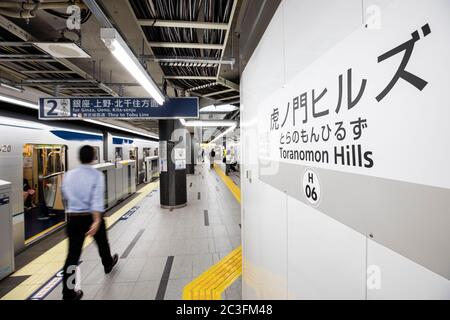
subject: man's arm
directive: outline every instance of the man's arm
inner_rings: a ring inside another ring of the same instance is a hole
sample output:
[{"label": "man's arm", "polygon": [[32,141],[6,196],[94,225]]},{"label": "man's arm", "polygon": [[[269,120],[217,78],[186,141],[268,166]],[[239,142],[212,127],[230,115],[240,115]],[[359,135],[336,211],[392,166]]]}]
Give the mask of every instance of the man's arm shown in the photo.
[{"label": "man's arm", "polygon": [[66,215],[69,211],[69,208],[67,192],[66,188],[67,178],[69,173],[67,171],[63,176],[61,186],[61,195],[64,208]]},{"label": "man's arm", "polygon": [[91,211],[93,215],[93,222],[90,229],[87,233],[88,236],[94,236],[97,232],[102,222],[102,216],[104,209],[104,201],[105,183],[103,174],[99,174],[95,185],[93,189],[92,199],[91,206]]},{"label": "man's arm", "polygon": [[93,222],[89,230],[86,234],[88,236],[95,236],[99,229],[102,221],[102,213],[98,212],[93,212]]}]

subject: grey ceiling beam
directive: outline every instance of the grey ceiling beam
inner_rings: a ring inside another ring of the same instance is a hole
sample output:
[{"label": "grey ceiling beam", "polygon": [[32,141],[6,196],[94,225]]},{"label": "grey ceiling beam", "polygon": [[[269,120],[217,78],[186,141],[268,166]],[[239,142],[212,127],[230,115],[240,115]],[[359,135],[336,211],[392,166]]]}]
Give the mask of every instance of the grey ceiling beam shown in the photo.
[{"label": "grey ceiling beam", "polygon": [[[230,32],[234,18],[237,6],[239,0],[234,0],[233,5],[228,23],[228,24],[225,35],[224,44],[223,43],[224,48],[221,53],[220,61],[221,60],[222,60],[224,56],[226,47],[228,42]],[[217,71],[217,78],[219,78],[221,69],[221,65],[219,65],[219,67]]]},{"label": "grey ceiling beam", "polygon": [[[0,46],[11,47],[32,47],[33,45],[33,43],[31,42],[0,42]],[[2,17],[0,14],[0,18]]]},{"label": "grey ceiling beam", "polygon": [[26,79],[28,80],[23,80],[22,83],[23,85],[30,84],[50,84],[48,83],[54,84],[58,84],[77,83],[88,83],[86,84],[92,83],[92,81],[87,79]]},{"label": "grey ceiling beam", "polygon": [[61,59],[57,58],[59,59],[54,59],[63,65],[68,69],[72,70],[73,71],[77,74],[85,79],[90,81],[90,82],[95,84],[101,89],[111,95],[115,97],[119,97],[119,94],[109,87],[103,83],[98,81],[92,76],[88,74],[84,71],[69,61],[65,59]]},{"label": "grey ceiling beam", "polygon": [[190,43],[168,42],[149,42],[150,47],[171,48],[178,48],[199,49],[219,50],[223,50],[225,45],[219,44],[195,43]]},{"label": "grey ceiling beam", "polygon": [[59,88],[61,91],[74,90],[100,90],[97,86],[93,87],[85,86],[75,86],[77,87],[72,86],[68,86],[66,87],[62,86]]},{"label": "grey ceiling beam", "polygon": [[216,80],[216,77],[214,76],[186,76],[178,75],[176,76],[167,76],[163,77],[166,79],[175,80]]},{"label": "grey ceiling beam", "polygon": [[20,71],[21,73],[26,74],[75,74],[75,72],[70,70],[64,70],[66,71],[58,70],[23,70],[25,71]]},{"label": "grey ceiling beam", "polygon": [[91,96],[100,97],[110,97],[110,95],[106,93],[73,93],[75,94],[71,93],[67,95],[71,95],[73,98],[74,94],[76,97],[93,97]]},{"label": "grey ceiling beam", "polygon": [[9,58],[13,59],[14,58],[24,58],[28,59],[41,58],[53,58],[49,55],[45,54],[0,54],[0,58]]},{"label": "grey ceiling beam", "polygon": [[231,89],[234,89],[236,91],[240,91],[239,85],[235,84],[234,82],[230,81],[219,76],[217,79],[217,82],[221,85]]},{"label": "grey ceiling beam", "polygon": [[18,63],[18,62],[22,63],[41,62],[52,62],[55,60],[52,58],[33,58],[27,59],[29,58],[23,58],[19,59],[15,58],[10,59],[6,58],[0,58],[0,62],[2,63],[9,62]]},{"label": "grey ceiling beam", "polygon": [[205,22],[197,21],[193,21],[171,20],[164,20],[142,19],[138,19],[137,21],[140,26],[160,27],[175,28],[185,28],[200,29],[221,30],[225,30],[228,28],[228,24],[224,23]]},{"label": "grey ceiling beam", "polygon": [[241,97],[239,96],[241,95],[236,95],[238,96],[234,96],[225,98],[216,99],[219,101],[222,101],[235,100]]},{"label": "grey ceiling beam", "polygon": [[240,99],[238,99],[236,100],[224,102],[221,104],[216,105],[216,106],[225,105],[231,104],[231,105],[240,103]]},{"label": "grey ceiling beam", "polygon": [[203,95],[203,97],[212,97],[218,95],[224,94],[236,91],[235,89],[228,89],[226,90],[215,92],[208,94]]},{"label": "grey ceiling beam", "polygon": [[22,80],[26,78],[26,76],[19,72],[9,67],[0,64],[0,71],[3,73],[8,74],[21,81]]},{"label": "grey ceiling beam", "polygon": [[28,41],[33,38],[32,37],[32,36],[21,28],[16,25],[6,18],[4,16],[0,15],[0,27],[2,27],[8,31],[12,34],[21,39],[24,41]]},{"label": "grey ceiling beam", "polygon": [[235,59],[231,58],[232,59],[225,59],[221,61],[216,59],[210,59],[188,58],[179,57],[169,58],[165,58],[149,57],[148,60],[160,63],[172,63],[177,64],[175,63],[197,64],[205,64],[218,65],[222,63],[223,64],[228,64],[230,65],[235,64]]}]

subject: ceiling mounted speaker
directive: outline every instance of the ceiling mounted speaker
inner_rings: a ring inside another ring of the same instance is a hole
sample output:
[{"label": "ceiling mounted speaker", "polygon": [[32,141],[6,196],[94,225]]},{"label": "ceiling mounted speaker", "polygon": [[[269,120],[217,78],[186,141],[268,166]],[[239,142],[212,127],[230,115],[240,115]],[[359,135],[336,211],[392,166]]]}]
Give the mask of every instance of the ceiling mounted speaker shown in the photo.
[{"label": "ceiling mounted speaker", "polygon": [[53,57],[58,58],[90,58],[90,55],[87,53],[80,47],[74,43],[66,43],[54,42],[46,43],[38,42],[33,44],[38,47]]}]

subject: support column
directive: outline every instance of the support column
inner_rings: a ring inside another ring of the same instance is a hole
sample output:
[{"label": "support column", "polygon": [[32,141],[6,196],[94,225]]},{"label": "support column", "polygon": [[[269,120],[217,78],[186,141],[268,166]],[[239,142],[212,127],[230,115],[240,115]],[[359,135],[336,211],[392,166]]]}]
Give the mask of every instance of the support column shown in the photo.
[{"label": "support column", "polygon": [[197,140],[195,137],[195,133],[192,133],[191,136],[192,141],[191,152],[191,159],[194,166],[194,171],[197,164],[198,160],[198,153]]},{"label": "support column", "polygon": [[201,127],[195,127],[194,130],[194,145],[195,161],[195,165],[202,164],[203,158],[201,157],[202,151],[201,142],[202,144],[202,131]]},{"label": "support column", "polygon": [[160,178],[160,202],[162,208],[171,209],[181,208],[187,205],[186,166],[186,132],[179,120],[159,120],[160,155],[161,171]]},{"label": "support column", "polygon": [[186,155],[187,165],[186,163],[187,174],[195,174],[195,163],[194,142],[194,134],[192,134],[188,132],[186,132]]}]

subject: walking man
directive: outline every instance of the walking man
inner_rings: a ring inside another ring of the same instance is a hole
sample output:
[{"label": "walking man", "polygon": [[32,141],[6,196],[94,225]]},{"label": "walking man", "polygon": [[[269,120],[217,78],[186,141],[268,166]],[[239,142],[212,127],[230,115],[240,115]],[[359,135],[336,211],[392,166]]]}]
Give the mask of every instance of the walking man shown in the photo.
[{"label": "walking man", "polygon": [[81,290],[75,291],[75,274],[82,251],[84,241],[86,236],[91,236],[95,239],[104,268],[106,274],[110,273],[118,261],[118,255],[111,256],[105,223],[103,218],[105,185],[103,174],[98,171],[91,166],[95,156],[94,148],[90,146],[84,146],[80,149],[79,156],[81,166],[66,173],[63,181],[62,190],[63,195],[66,205],[66,209],[68,220],[67,227],[67,231],[69,242],[69,250],[64,267],[63,282],[63,300],[80,300],[84,294]]}]

